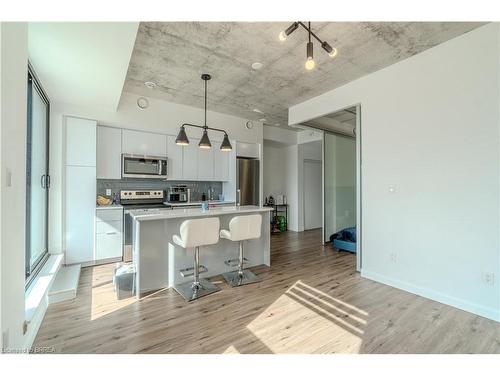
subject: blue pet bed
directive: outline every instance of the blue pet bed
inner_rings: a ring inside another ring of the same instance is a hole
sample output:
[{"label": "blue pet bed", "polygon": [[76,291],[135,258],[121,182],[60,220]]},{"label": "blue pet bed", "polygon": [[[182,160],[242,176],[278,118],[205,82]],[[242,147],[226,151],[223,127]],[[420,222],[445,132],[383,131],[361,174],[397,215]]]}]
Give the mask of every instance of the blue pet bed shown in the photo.
[{"label": "blue pet bed", "polygon": [[351,227],[342,230],[334,234],[329,238],[334,248],[338,250],[338,251],[342,250],[347,251],[352,253],[356,253],[356,227]]}]

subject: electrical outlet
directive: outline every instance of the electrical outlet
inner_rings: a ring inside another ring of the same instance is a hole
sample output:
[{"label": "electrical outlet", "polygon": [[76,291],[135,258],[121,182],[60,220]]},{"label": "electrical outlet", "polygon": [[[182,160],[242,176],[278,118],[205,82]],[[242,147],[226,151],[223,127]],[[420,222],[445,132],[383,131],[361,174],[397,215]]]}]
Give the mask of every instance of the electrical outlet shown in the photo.
[{"label": "electrical outlet", "polygon": [[495,277],[494,273],[484,272],[482,274],[482,279],[485,284],[491,286],[493,286],[495,281]]},{"label": "electrical outlet", "polygon": [[395,253],[390,253],[390,258],[391,262],[396,263],[397,261],[397,254]]},{"label": "electrical outlet", "polygon": [[107,196],[111,196],[112,192],[111,194],[111,189],[106,189],[106,194]]}]

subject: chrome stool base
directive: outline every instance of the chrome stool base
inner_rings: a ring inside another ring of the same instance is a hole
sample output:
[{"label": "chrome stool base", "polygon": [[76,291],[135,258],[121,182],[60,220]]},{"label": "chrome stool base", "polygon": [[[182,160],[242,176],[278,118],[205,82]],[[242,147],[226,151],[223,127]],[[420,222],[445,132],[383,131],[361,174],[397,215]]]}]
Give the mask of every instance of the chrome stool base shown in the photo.
[{"label": "chrome stool base", "polygon": [[188,302],[198,299],[202,297],[216,292],[222,290],[218,286],[205,279],[199,279],[198,288],[194,287],[195,284],[192,281],[180,284],[175,285],[174,288],[176,291],[178,293]]},{"label": "chrome stool base", "polygon": [[234,287],[253,283],[260,282],[260,280],[254,273],[249,270],[244,269],[241,274],[237,271],[229,272],[222,275],[228,284]]}]

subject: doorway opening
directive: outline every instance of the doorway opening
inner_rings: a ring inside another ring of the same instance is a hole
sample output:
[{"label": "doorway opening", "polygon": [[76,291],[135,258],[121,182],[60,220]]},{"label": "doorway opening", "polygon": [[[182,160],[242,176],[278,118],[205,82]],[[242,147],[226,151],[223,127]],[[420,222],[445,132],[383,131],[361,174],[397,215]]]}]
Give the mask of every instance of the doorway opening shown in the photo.
[{"label": "doorway opening", "polygon": [[[346,251],[356,255],[356,270],[361,271],[361,194],[360,131],[360,105],[355,105],[309,121],[302,124],[309,127],[323,131],[323,149],[321,186],[314,186],[314,181],[318,180],[318,166],[304,159],[304,229],[310,229],[314,226],[318,227],[318,216],[313,211],[322,213],[321,222],[323,242],[333,247],[334,251]],[[310,197],[315,195],[322,196],[321,206],[317,208],[317,201]]]}]

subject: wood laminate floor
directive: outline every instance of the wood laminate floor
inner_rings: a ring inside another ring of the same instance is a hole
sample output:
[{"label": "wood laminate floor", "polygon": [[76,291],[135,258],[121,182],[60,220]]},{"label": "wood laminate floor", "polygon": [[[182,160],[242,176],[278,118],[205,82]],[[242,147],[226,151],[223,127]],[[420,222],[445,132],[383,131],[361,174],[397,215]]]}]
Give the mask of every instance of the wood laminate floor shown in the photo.
[{"label": "wood laminate floor", "polygon": [[321,234],[319,229],[300,233],[289,232],[272,237],[272,268],[258,267],[253,269],[261,278],[263,282],[236,288],[229,288],[220,276],[211,280],[222,286],[222,291],[188,304],[172,290],[162,290],[144,297],[138,301],[133,298],[117,301],[113,292],[112,277],[113,264],[83,269],[77,299],[50,305],[33,346],[54,347],[56,353],[500,353],[500,324],[484,318],[375,282],[361,278],[355,271],[355,256],[348,253],[338,253],[321,243]]}]

